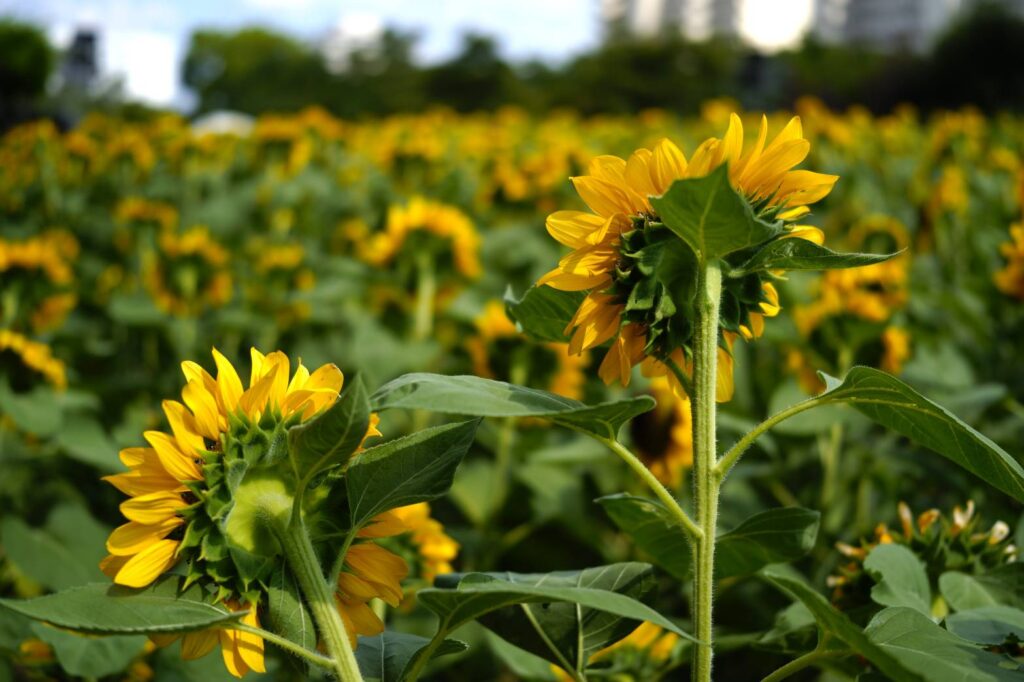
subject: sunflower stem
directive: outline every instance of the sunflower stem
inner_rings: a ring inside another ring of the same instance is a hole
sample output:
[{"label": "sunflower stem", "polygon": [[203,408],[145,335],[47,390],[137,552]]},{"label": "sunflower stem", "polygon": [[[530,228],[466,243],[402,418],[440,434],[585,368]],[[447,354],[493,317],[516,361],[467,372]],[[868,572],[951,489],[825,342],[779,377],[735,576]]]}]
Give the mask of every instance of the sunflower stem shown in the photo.
[{"label": "sunflower stem", "polygon": [[713,261],[702,265],[698,280],[696,307],[696,324],[693,349],[693,390],[691,402],[694,450],[694,484],[695,510],[701,534],[694,540],[695,557],[692,608],[696,640],[693,650],[692,681],[697,682],[709,682],[711,678],[713,647],[713,631],[714,556],[719,494],[721,479],[716,469],[716,400],[719,323],[719,307],[721,295],[721,272],[719,263]]},{"label": "sunflower stem", "polygon": [[313,545],[303,522],[299,520],[290,524],[288,528],[279,535],[287,561],[296,576],[313,617],[319,634],[331,659],[331,669],[341,682],[362,682],[362,678],[343,622],[330,587],[326,581]]}]

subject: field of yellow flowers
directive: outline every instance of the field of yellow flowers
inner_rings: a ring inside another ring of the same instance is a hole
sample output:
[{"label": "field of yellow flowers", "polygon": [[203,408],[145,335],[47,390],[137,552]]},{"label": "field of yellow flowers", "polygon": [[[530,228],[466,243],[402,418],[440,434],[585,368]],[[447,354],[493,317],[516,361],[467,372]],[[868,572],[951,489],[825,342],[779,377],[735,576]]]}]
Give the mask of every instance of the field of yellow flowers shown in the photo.
[{"label": "field of yellow flowers", "polygon": [[[716,331],[718,423],[702,433],[699,395],[701,335],[654,316],[640,280],[654,234],[638,223],[671,214],[664,198],[627,212],[635,229],[607,252],[601,205],[627,201],[608,181],[592,194],[570,177],[610,178],[611,158],[646,148],[656,186],[664,137],[688,152],[693,178],[701,141],[734,130],[732,102],[711,101],[695,119],[650,110],[633,117],[582,118],[566,110],[537,119],[515,109],[467,116],[440,111],[352,123],[315,109],[260,118],[246,131],[203,133],[174,115],[134,124],[96,116],[63,133],[47,121],[23,125],[0,137],[0,598],[0,651],[0,680],[147,680],[290,679],[359,675],[338,665],[336,644],[295,562],[289,574],[264,556],[302,557],[306,548],[281,535],[270,555],[258,522],[229,515],[267,492],[253,475],[252,447],[316,451],[318,415],[364,386],[374,412],[364,411],[341,493],[325,482],[338,472],[302,457],[287,490],[314,533],[313,567],[323,560],[364,680],[674,680],[711,674],[711,595],[714,591],[714,679],[783,679],[802,670],[827,670],[833,679],[1019,680],[1024,632],[1024,576],[1016,549],[1024,540],[1019,464],[1024,442],[1024,118],[965,110],[924,116],[908,108],[881,117],[806,101],[766,118],[773,136],[796,114],[810,148],[800,167],[839,181],[790,174],[812,212],[764,197],[753,209],[786,227],[788,241],[893,257],[846,269],[735,266],[721,290],[722,341]],[[199,589],[240,628],[113,629],[19,608],[91,583],[144,589],[166,571]],[[762,420],[827,390],[865,367],[878,368],[934,401],[885,418],[832,401],[759,432]],[[447,638],[434,621],[453,623],[459,575],[488,573],[525,587]],[[390,506],[357,503],[383,476],[413,482],[441,460],[442,441],[460,454],[436,492],[389,493]],[[546,392],[523,394],[523,410],[494,407],[476,385],[431,385],[435,375],[469,375]],[[997,467],[962,442],[967,430],[919,432],[907,414],[940,408],[957,415]],[[695,464],[708,437],[725,453],[709,521]],[[425,447],[398,472],[376,472],[374,452],[421,437]],[[578,402],[623,406],[598,436]],[[591,292],[610,280],[632,290],[617,309]],[[750,113],[735,144],[755,143],[761,115]],[[629,604],[601,607],[596,588],[630,596]],[[665,360],[672,370],[631,370],[647,355]],[[554,624],[538,623],[536,611],[568,603]],[[223,455],[216,464],[183,454],[189,446]],[[701,544],[719,528],[714,569]],[[612,336],[621,317],[642,332]],[[613,581],[581,569],[618,567]],[[486,418],[454,423],[443,413]],[[198,559],[174,564],[191,547]]]}]

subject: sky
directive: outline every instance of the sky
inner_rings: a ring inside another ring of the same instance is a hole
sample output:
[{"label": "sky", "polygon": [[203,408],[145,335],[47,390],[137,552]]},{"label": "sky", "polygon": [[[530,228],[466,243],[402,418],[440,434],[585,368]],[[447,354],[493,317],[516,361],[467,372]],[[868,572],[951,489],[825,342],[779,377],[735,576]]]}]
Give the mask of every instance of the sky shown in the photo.
[{"label": "sky", "polygon": [[[503,55],[514,60],[538,57],[555,63],[596,45],[601,34],[598,0],[103,0],[0,0],[0,16],[12,16],[44,26],[56,46],[65,47],[78,26],[100,29],[100,68],[104,74],[121,74],[128,95],[156,105],[187,107],[188,96],[179,80],[179,69],[192,31],[199,27],[230,29],[257,24],[289,32],[300,38],[318,41],[334,29],[356,38],[371,34],[386,25],[419,32],[417,58],[427,63],[441,60],[457,51],[463,33],[469,30],[497,36]],[[797,41],[810,19],[811,0],[742,0],[741,28],[751,42],[772,49]]]}]

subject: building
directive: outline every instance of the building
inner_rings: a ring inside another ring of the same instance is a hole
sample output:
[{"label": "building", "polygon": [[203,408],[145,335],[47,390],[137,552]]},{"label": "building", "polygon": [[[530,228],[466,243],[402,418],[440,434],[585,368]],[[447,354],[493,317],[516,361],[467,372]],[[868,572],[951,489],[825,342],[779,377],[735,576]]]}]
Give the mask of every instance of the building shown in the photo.
[{"label": "building", "polygon": [[984,3],[997,4],[1024,18],[1024,0],[814,0],[812,30],[813,36],[824,43],[860,45],[882,52],[906,52],[925,53],[949,25],[964,12]]},{"label": "building", "polygon": [[608,36],[633,36],[648,37],[667,34],[682,35],[692,40],[703,40],[713,36],[735,37],[740,35],[740,10],[741,0],[603,0],[601,4],[602,19]]}]

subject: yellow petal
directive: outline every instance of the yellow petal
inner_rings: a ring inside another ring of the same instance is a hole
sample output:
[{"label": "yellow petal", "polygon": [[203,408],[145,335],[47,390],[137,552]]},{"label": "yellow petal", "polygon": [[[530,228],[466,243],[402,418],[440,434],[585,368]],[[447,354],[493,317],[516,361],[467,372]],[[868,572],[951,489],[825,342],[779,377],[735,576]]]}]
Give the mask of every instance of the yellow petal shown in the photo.
[{"label": "yellow petal", "polygon": [[156,452],[163,467],[170,475],[180,481],[202,480],[202,474],[196,461],[197,457],[193,455],[187,455],[179,449],[175,440],[166,433],[155,431],[146,431],[143,435]]},{"label": "yellow petal", "polygon": [[146,587],[175,563],[175,555],[180,542],[172,540],[160,540],[134,556],[122,567],[115,578],[115,583],[130,587]]},{"label": "yellow petal", "polygon": [[129,520],[148,525],[159,524],[177,515],[178,511],[187,505],[178,492],[170,491],[161,491],[131,498],[120,505],[121,513]]},{"label": "yellow petal", "polygon": [[131,521],[115,529],[107,539],[106,546],[108,552],[116,556],[129,556],[140,552],[159,542],[176,528],[184,523],[183,519],[173,517],[162,521],[156,524],[144,524]]},{"label": "yellow petal", "polygon": [[233,365],[214,347],[212,351],[217,368],[217,383],[220,396],[226,412],[231,413],[235,411],[243,391],[242,383]]}]

